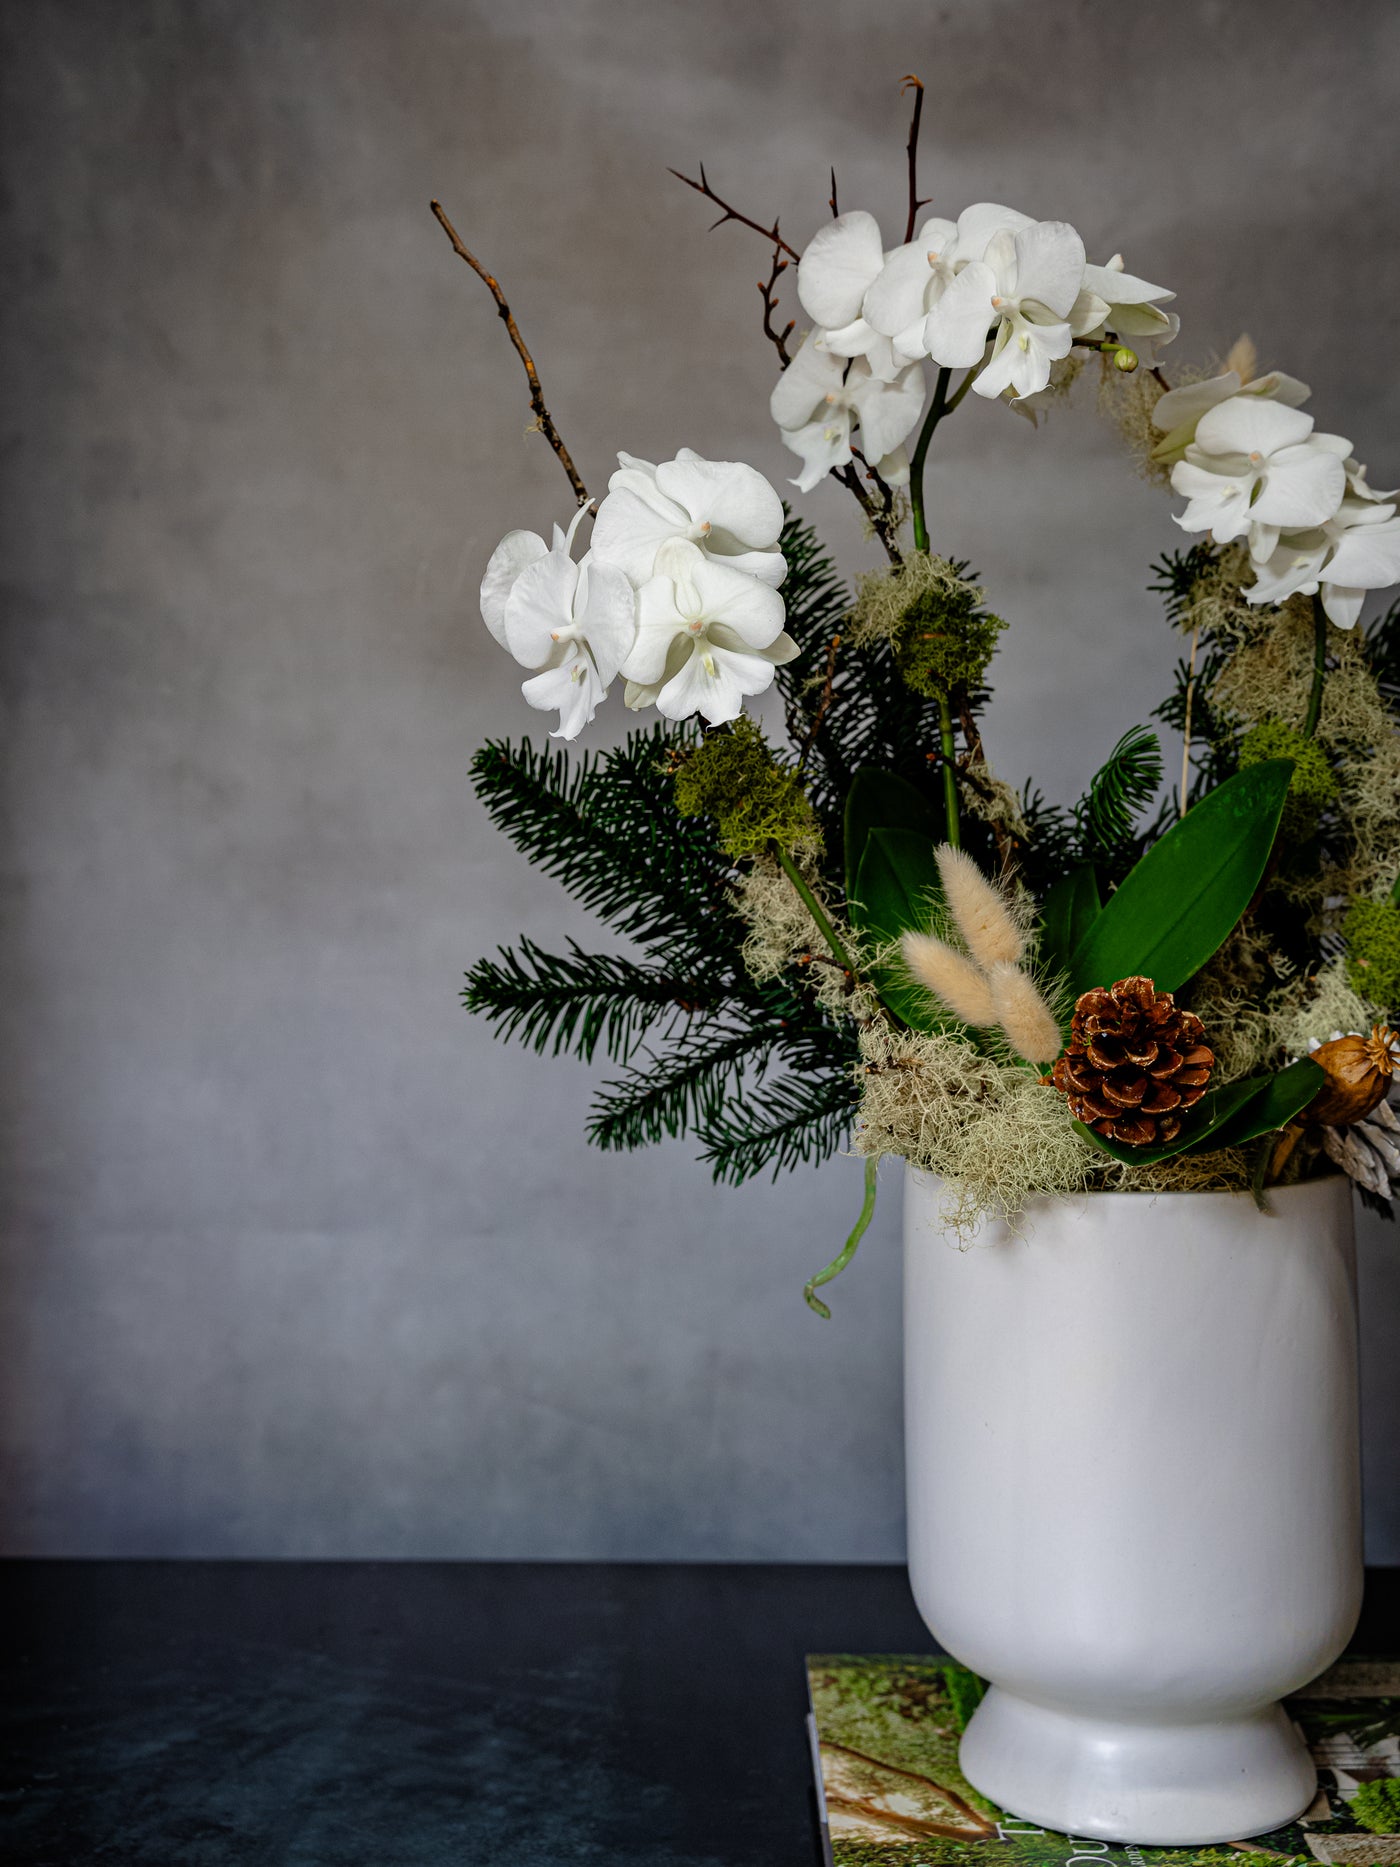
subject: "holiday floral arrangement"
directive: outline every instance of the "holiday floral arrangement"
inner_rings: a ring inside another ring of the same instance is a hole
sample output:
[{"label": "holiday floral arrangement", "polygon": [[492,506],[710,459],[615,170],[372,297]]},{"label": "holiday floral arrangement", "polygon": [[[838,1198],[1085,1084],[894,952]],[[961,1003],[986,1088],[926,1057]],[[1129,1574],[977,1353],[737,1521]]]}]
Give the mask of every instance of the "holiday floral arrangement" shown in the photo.
[{"label": "holiday floral arrangement", "polygon": [[[807,1298],[849,1260],[874,1208],[876,1161],[892,1153],[942,1180],[949,1228],[967,1237],[989,1213],[1013,1220],[1031,1195],[1118,1189],[1266,1189],[1341,1168],[1382,1208],[1400,1182],[1400,605],[1362,624],[1368,596],[1400,581],[1400,522],[1394,496],[1372,490],[1348,439],[1316,429],[1305,384],[1259,364],[1247,339],[1211,368],[1162,366],[1180,325],[1168,290],[1087,254],[1075,228],[983,201],[945,219],[917,194],[920,82],[908,78],[907,215],[894,247],[868,212],[831,210],[801,251],[698,180],[679,177],[770,246],[761,324],[779,365],[770,406],[805,496],[833,483],[857,501],[885,563],[846,586],[812,529],[753,467],[680,451],[659,465],[622,453],[602,499],[592,499],[547,409],[537,371],[501,289],[433,204],[454,249],[487,283],[526,373],[536,423],[568,474],[575,507],[567,527],[509,532],[489,558],[479,598],[486,628],[527,671],[525,701],[560,718],[553,739],[575,741],[613,690],[649,723],[597,754],[493,740],[475,756],[474,783],[495,823],[629,944],[627,952],[550,954],[526,939],[469,972],[465,1004],[534,1048],[614,1060],[587,1122],[590,1140],[611,1150],[693,1133],[717,1177],[733,1183],[851,1149],[866,1158],[865,1207],[844,1251],[808,1285]],[[1039,417],[1090,365],[1135,467],[1176,497],[1184,543],[1156,565],[1154,585],[1183,647],[1172,688],[1152,716],[1183,739],[1180,779],[1165,798],[1159,734],[1145,724],[1123,735],[1073,806],[1010,789],[989,763],[980,728],[1005,620],[949,539],[933,544],[923,473],[936,432],[960,410]],[[761,725],[743,705],[774,690]],[[778,296],[795,282],[797,309],[784,321]]]}]

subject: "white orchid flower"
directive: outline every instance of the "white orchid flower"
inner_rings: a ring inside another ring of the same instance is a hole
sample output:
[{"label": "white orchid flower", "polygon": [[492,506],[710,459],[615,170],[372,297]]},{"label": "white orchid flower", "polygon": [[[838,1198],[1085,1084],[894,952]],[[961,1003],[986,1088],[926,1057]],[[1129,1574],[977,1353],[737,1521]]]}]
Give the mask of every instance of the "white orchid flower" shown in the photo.
[{"label": "white orchid flower", "polygon": [[897,358],[916,360],[929,354],[925,336],[926,318],[963,267],[983,258],[992,235],[1004,231],[1015,233],[1034,224],[1030,217],[996,203],[976,203],[964,210],[955,223],[939,217],[929,217],[919,228],[913,240],[887,253],[883,267],[864,293],[862,316],[873,332],[891,341]]},{"label": "white orchid flower", "polygon": [[783,521],[782,500],[761,474],[744,463],[707,461],[690,449],[681,449],[674,460],[656,465],[623,453],[597,514],[592,540],[593,556],[619,566],[638,589],[653,576],[659,549],[676,538],[693,543],[710,555],[776,589],[787,572],[778,543]]},{"label": "white orchid flower", "polygon": [[1278,370],[1244,381],[1238,371],[1232,369],[1215,378],[1170,390],[1159,398],[1152,411],[1152,423],[1165,437],[1152,450],[1152,459],[1171,464],[1184,457],[1188,445],[1194,440],[1199,421],[1212,408],[1240,394],[1278,403],[1296,409],[1311,396],[1310,387]]},{"label": "white orchid flower", "polygon": [[560,711],[560,724],[552,736],[573,739],[592,718],[636,637],[636,596],[620,569],[595,561],[590,553],[576,564],[571,556],[575,534],[588,508],[579,508],[566,534],[556,525],[552,548],[533,532],[509,532],[493,554],[482,582],[481,607],[486,625],[522,666],[543,670],[522,684],[522,693],[531,707]]},{"label": "white orchid flower", "polygon": [[1369,498],[1344,500],[1337,513],[1318,528],[1283,535],[1267,562],[1257,567],[1256,582],[1244,593],[1251,603],[1281,603],[1294,594],[1321,594],[1323,609],[1337,627],[1350,628],[1356,624],[1367,592],[1400,582],[1400,524],[1396,505]]},{"label": "white orchid flower", "polygon": [[908,464],[899,450],[920,419],[927,389],[921,365],[909,364],[889,383],[878,378],[865,357],[847,363],[828,347],[827,334],[819,329],[809,333],[773,389],[769,406],[787,447],[803,460],[803,473],[792,483],[810,492],[831,469],[847,465],[852,459],[852,428],[859,422],[864,453],[887,480],[897,483],[908,476]]},{"label": "white orchid flower", "polygon": [[634,709],[654,703],[665,718],[679,720],[698,712],[713,725],[731,721],[741,712],[744,698],[767,690],[777,667],[795,657],[798,646],[783,632],[784,604],[776,590],[702,551],[690,541],[677,539],[663,546],[657,558],[657,573],[639,591],[639,632],[622,670],[628,681],[627,704]]},{"label": "white orchid flower", "polygon": [[1161,310],[1162,305],[1174,299],[1175,293],[1126,273],[1121,253],[1110,259],[1105,266],[1086,264],[1079,296],[1069,316],[1075,338],[1104,339],[1108,333],[1127,343],[1141,355],[1151,358],[1159,347],[1171,342],[1181,329],[1178,315]]},{"label": "white orchid flower", "polygon": [[982,360],[989,330],[994,327],[992,354],[971,385],[976,393],[992,398],[1009,390],[1017,398],[1046,388],[1052,363],[1067,355],[1073,342],[1069,315],[1078,298],[1085,268],[1084,247],[1077,232],[1064,222],[1036,222],[1013,233],[1004,229],[992,234],[983,259],[966,264],[927,315],[924,338],[931,358],[942,367],[973,367]]},{"label": "white orchid flower", "polygon": [[1282,531],[1320,526],[1337,513],[1346,491],[1345,460],[1351,445],[1340,437],[1313,434],[1313,418],[1276,400],[1238,394],[1208,410],[1198,421],[1195,438],[1172,470],[1171,484],[1189,503],[1175,521],[1187,532],[1210,532],[1219,543],[1249,536],[1251,555],[1262,564],[1272,556]]}]

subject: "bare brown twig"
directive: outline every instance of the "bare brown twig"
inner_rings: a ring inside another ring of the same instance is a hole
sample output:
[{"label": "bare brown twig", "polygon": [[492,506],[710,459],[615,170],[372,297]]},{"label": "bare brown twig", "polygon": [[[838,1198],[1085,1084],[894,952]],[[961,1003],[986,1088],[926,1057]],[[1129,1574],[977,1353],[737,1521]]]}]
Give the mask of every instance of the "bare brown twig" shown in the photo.
[{"label": "bare brown twig", "polygon": [[834,679],[837,655],[842,642],[841,633],[832,636],[829,646],[825,676],[820,697],[799,750],[798,769],[803,766],[834,698]]},{"label": "bare brown twig", "polygon": [[505,325],[511,342],[522,362],[530,388],[530,401],[536,417],[536,424],[558,458],[569,480],[578,504],[582,506],[589,503],[589,494],[544,402],[539,376],[531,354],[524,341],[498,282],[463,243],[439,202],[434,199],[430,204],[432,213],[442,227],[457,255],[474,270],[486,285],[495,300],[498,314]]},{"label": "bare brown twig", "polygon": [[918,207],[928,204],[927,200],[919,200],[917,193],[917,152],[924,95],[924,85],[916,75],[911,73],[902,78],[900,89],[902,95],[912,88],[914,92],[914,101],[907,148],[909,205],[904,239],[906,244],[913,240]]},{"label": "bare brown twig", "polygon": [[831,191],[828,204],[834,218],[839,216],[837,188],[834,166],[830,169]]},{"label": "bare brown twig", "polygon": [[731,220],[747,226],[759,233],[796,262],[800,260],[800,254],[780,236],[777,217],[771,227],[765,227],[759,222],[731,206],[715,193],[708,182],[702,163],[698,182],[674,169],[668,171],[685,184],[703,195],[722,210],[720,217],[711,227],[711,231]]},{"label": "bare brown twig", "polygon": [[780,249],[775,245],[772,268],[768,280],[757,282],[764,306],[763,327],[765,336],[774,344],[780,359],[781,367],[785,370],[791,360],[786,345],[786,340],[795,328],[795,321],[790,319],[780,332],[775,328],[772,321],[773,315],[778,307],[775,286],[780,276],[787,268],[788,262],[780,257]]},{"label": "bare brown twig", "polygon": [[892,507],[892,498],[886,486],[887,502],[879,502],[861,484],[859,475],[853,463],[840,468],[830,468],[830,475],[848,489],[861,505],[873,532],[893,564],[903,564],[903,556],[899,546]]}]

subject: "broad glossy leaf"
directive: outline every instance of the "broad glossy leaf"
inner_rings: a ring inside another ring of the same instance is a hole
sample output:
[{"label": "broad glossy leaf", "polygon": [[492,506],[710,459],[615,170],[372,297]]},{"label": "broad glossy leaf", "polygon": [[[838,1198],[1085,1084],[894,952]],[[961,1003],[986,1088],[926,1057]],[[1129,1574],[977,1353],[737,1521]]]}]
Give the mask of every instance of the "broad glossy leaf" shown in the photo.
[{"label": "broad glossy leaf", "polygon": [[1154,1147],[1134,1147],[1101,1136],[1080,1121],[1073,1121],[1074,1130],[1099,1150],[1128,1165],[1148,1165],[1203,1146],[1223,1145],[1217,1137],[1228,1120],[1257,1094],[1269,1079],[1251,1078],[1207,1093],[1191,1112],[1173,1142]]},{"label": "broad glossy leaf", "polygon": [[1256,1094],[1218,1130],[1212,1146],[1238,1146],[1283,1127],[1305,1108],[1324,1086],[1326,1076],[1320,1065],[1305,1056],[1269,1077],[1249,1079],[1257,1084]]},{"label": "broad glossy leaf", "polygon": [[1141,858],[1078,942],[1069,965],[1070,988],[1075,995],[1135,974],[1150,977],[1159,991],[1176,991],[1210,959],[1237,924],[1263,876],[1275,838],[1293,768],[1292,760],[1270,760],[1244,770],[1206,795]]},{"label": "broad glossy leaf", "polygon": [[1102,909],[1096,874],[1092,865],[1084,865],[1063,876],[1047,893],[1041,915],[1042,929],[1039,956],[1045,964],[1060,973],[1067,971],[1071,956]]},{"label": "broad glossy leaf", "polygon": [[[932,837],[917,829],[879,828],[869,831],[854,888],[848,904],[852,924],[871,947],[886,947],[910,929],[925,931],[936,916],[942,899]],[[872,968],[875,985],[885,1003],[911,1028],[928,1031],[945,1028],[952,1020],[940,1014],[930,994],[910,981],[897,961]]]},{"label": "broad glossy leaf", "polygon": [[854,893],[868,836],[874,828],[892,828],[919,831],[934,844],[943,840],[945,817],[941,805],[935,805],[910,783],[892,773],[864,766],[856,772],[847,796],[843,818],[845,873],[848,896]]}]

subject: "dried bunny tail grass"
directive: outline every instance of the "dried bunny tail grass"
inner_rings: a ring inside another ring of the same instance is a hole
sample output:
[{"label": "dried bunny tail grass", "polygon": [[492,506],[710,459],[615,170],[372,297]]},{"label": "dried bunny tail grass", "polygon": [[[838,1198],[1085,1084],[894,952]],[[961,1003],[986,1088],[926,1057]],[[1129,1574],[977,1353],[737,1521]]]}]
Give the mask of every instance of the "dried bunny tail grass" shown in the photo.
[{"label": "dried bunny tail grass", "polygon": [[946,904],[974,960],[985,969],[1002,962],[1015,964],[1023,955],[1027,942],[1023,906],[986,879],[971,857],[949,844],[942,844],[935,853]]},{"label": "dried bunny tail grass", "polygon": [[997,1023],[998,1015],[993,993],[986,975],[968,958],[936,937],[910,932],[904,935],[901,944],[904,961],[913,977],[964,1022],[972,1026],[985,1027]]},{"label": "dried bunny tail grass", "polygon": [[1062,1046],[1059,1024],[1031,977],[1014,965],[1002,961],[989,969],[988,982],[998,1021],[1016,1055],[1031,1063],[1045,1063],[1057,1056]]}]

